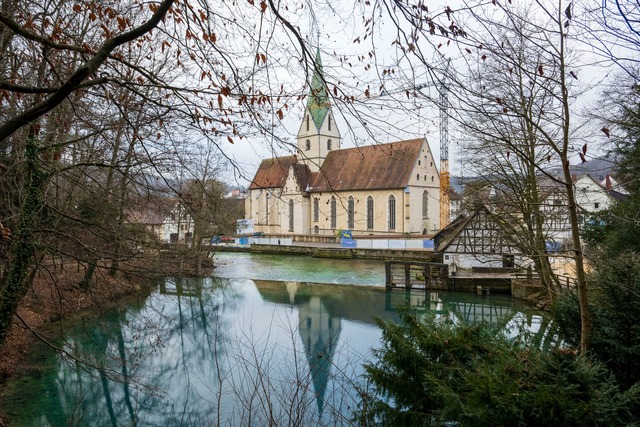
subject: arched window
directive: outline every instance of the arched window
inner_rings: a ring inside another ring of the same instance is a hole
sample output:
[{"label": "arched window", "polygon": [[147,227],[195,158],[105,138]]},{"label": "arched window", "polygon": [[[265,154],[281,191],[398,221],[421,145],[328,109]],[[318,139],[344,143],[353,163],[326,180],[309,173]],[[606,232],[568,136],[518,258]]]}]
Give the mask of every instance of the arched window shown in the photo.
[{"label": "arched window", "polygon": [[394,196],[390,195],[388,199],[388,229],[391,230],[395,230],[396,228],[396,200]]},{"label": "arched window", "polygon": [[310,140],[306,140],[305,143],[305,151],[309,151],[310,149],[310,144],[311,146]]},{"label": "arched window", "polygon": [[319,234],[319,227],[320,226],[316,225],[313,230],[314,230],[314,234]]},{"label": "arched window", "polygon": [[416,177],[419,182],[419,178],[420,176],[418,173]]},{"label": "arched window", "polygon": [[431,178],[431,182],[434,182],[434,177],[432,174]]},{"label": "arched window", "polygon": [[332,127],[332,119],[331,115],[328,115],[328,130],[331,131]]},{"label": "arched window", "polygon": [[328,151],[332,150],[332,140],[330,139],[328,140],[327,141],[327,149]]},{"label": "arched window", "polygon": [[374,202],[372,197],[368,196],[366,201],[367,223],[367,229],[371,231],[374,227]]},{"label": "arched window", "polygon": [[293,200],[289,200],[289,231],[292,232],[294,231],[294,204]]},{"label": "arched window", "polygon": [[418,166],[422,165],[421,164],[421,160],[418,160]]},{"label": "arched window", "polygon": [[316,196],[314,199],[313,206],[313,220],[314,222],[318,222],[319,220],[319,200]]},{"label": "arched window", "polygon": [[426,190],[423,191],[422,202],[422,215],[423,219],[429,218],[428,217],[428,191]]},{"label": "arched window", "polygon": [[349,196],[348,200],[347,213],[347,228],[351,230],[354,228],[355,205],[353,196]]},{"label": "arched window", "polygon": [[306,115],[306,131],[309,131],[310,130],[309,115]]},{"label": "arched window", "polygon": [[426,181],[427,179],[427,175],[424,175],[423,177],[423,181]]},{"label": "arched window", "polygon": [[337,220],[337,212],[336,199],[333,195],[331,198],[330,205],[330,222],[331,222],[330,226],[333,230],[334,229],[336,228]]}]

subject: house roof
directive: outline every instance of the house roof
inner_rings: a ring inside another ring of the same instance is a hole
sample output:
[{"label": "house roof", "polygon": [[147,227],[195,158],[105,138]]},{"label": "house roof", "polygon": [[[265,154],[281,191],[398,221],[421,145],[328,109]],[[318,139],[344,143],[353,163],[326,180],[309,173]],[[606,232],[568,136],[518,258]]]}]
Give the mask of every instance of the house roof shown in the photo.
[{"label": "house roof", "polygon": [[147,225],[156,225],[161,224],[177,203],[177,199],[170,197],[153,197],[153,198],[139,201],[132,209],[127,212],[127,222],[132,223]]},{"label": "house roof", "polygon": [[320,172],[316,173],[309,189],[310,192],[353,190],[405,188],[408,184],[414,167],[425,139],[415,139],[333,151],[329,152],[321,167]]},{"label": "house roof", "polygon": [[309,184],[313,179],[313,174],[310,170],[308,166],[304,164],[297,163],[293,165],[293,171],[296,178],[300,186],[301,191],[305,192]]},{"label": "house roof", "polygon": [[436,234],[433,239],[435,244],[435,251],[440,252],[444,251],[449,246],[451,242],[472,219],[479,213],[480,209],[487,209],[485,208],[478,208],[467,216],[461,215]]},{"label": "house roof", "polygon": [[250,184],[249,189],[273,188],[280,188],[284,186],[290,165],[297,165],[297,158],[294,156],[287,156],[283,157],[279,157],[263,160],[260,165],[251,184]]}]

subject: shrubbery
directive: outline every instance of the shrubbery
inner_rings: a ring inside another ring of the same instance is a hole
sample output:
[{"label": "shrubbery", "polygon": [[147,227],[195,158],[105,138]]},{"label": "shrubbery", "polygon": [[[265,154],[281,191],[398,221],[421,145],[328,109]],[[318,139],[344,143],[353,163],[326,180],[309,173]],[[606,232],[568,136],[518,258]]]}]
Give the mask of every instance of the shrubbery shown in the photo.
[{"label": "shrubbery", "polygon": [[[622,388],[629,388],[640,380],[640,255],[634,252],[625,252],[610,258],[604,258],[597,264],[589,285],[589,297],[592,313],[592,339],[591,356],[606,365],[616,377]],[[562,334],[570,344],[579,343],[580,326],[577,299],[571,293],[559,299],[553,309],[553,314]]]},{"label": "shrubbery", "polygon": [[402,314],[403,323],[379,322],[383,332],[383,347],[375,352],[375,361],[366,366],[366,376],[371,384],[369,391],[363,390],[361,404],[355,418],[361,425],[395,425],[418,426],[445,425],[478,426],[569,426],[625,425],[634,423],[639,398],[637,386],[621,392],[614,378],[603,364],[582,357],[573,352],[559,349],[548,351],[532,348],[506,338],[496,328],[486,324],[469,325],[430,317],[423,319],[410,310]]}]

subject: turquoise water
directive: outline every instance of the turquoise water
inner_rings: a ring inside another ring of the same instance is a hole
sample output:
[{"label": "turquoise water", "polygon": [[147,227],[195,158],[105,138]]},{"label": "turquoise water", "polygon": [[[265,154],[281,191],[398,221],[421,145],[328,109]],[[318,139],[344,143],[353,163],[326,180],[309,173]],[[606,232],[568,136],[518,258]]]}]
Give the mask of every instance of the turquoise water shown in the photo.
[{"label": "turquoise water", "polygon": [[215,276],[202,279],[166,278],[145,301],[115,309],[95,319],[81,321],[66,329],[64,341],[57,343],[63,352],[56,353],[49,348],[33,349],[32,362],[40,368],[8,385],[2,395],[1,411],[10,414],[12,425],[46,426],[81,425],[99,426],[214,425],[350,425],[349,415],[357,403],[357,387],[362,387],[362,363],[371,357],[371,347],[379,347],[381,334],[373,318],[397,319],[394,309],[398,304],[409,303],[418,309],[469,321],[496,322],[515,335],[518,324],[525,324],[532,331],[544,336],[548,325],[542,317],[525,313],[524,307],[503,296],[479,297],[473,295],[426,292],[384,291],[384,265],[380,262],[341,260],[317,260],[313,258],[224,253],[216,255]]}]

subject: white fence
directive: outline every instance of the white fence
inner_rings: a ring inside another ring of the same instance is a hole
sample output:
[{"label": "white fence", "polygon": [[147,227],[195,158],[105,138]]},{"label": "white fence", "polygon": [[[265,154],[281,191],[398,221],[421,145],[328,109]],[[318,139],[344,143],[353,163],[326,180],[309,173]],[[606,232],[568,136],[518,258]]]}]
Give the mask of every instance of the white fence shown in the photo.
[{"label": "white fence", "polygon": [[291,246],[293,242],[293,238],[279,238],[271,237],[255,238],[253,237],[248,239],[248,244],[274,245]]},{"label": "white fence", "polygon": [[396,250],[411,249],[427,249],[432,248],[422,240],[410,239],[412,240],[398,239],[356,239],[355,244],[358,249],[392,249]]}]

